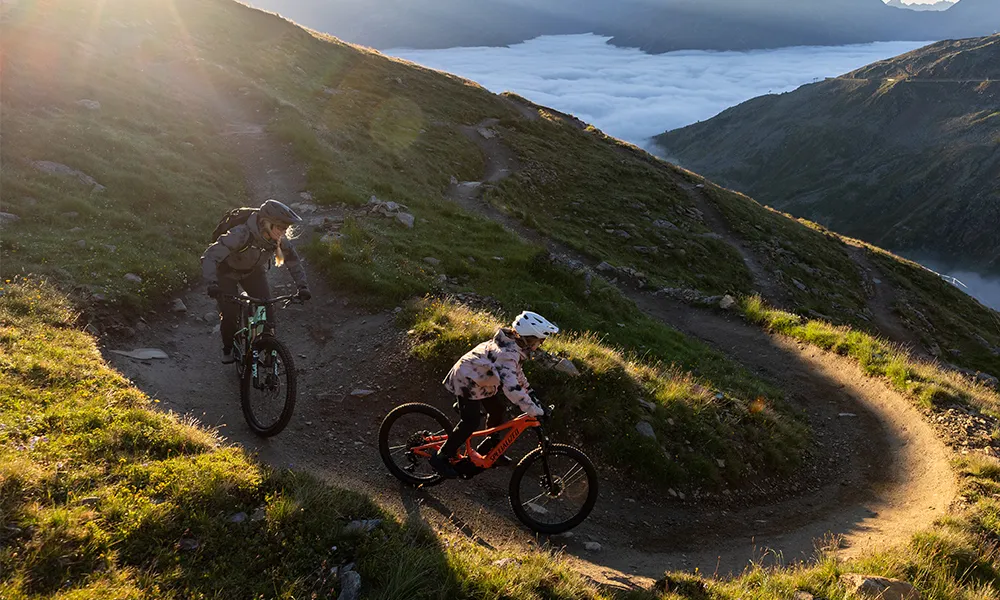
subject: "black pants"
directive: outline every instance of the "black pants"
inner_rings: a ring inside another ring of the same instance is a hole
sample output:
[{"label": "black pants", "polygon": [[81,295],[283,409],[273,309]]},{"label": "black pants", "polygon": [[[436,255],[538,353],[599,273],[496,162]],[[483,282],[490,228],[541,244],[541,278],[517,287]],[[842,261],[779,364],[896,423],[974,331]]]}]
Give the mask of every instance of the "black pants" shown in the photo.
[{"label": "black pants", "polygon": [[[453,458],[468,439],[471,434],[481,428],[481,412],[484,408],[487,413],[487,428],[496,427],[506,422],[506,411],[507,401],[500,394],[480,400],[471,400],[459,399],[460,415],[460,421],[449,435],[448,439],[440,451],[444,457]],[[491,449],[500,441],[492,436],[485,439],[479,448],[484,449]],[[499,439],[502,439],[502,435],[498,435]]]},{"label": "black pants", "polygon": [[[220,272],[218,284],[220,293],[224,295],[238,295],[240,286],[249,296],[263,299],[270,298],[270,290],[265,270],[259,269],[242,276],[234,271]],[[218,304],[222,319],[220,329],[224,348],[232,348],[234,336],[239,327],[239,304],[235,301],[220,297]],[[268,328],[273,329],[275,324],[273,307],[267,307]]]}]

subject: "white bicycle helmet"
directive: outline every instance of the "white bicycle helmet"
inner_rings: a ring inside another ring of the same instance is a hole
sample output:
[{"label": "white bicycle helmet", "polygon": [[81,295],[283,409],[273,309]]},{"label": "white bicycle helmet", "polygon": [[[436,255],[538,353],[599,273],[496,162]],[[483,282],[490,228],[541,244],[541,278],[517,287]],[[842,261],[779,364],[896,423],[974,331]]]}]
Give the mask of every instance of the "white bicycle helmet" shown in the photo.
[{"label": "white bicycle helmet", "polygon": [[550,336],[559,332],[559,328],[537,313],[529,311],[524,311],[515,318],[511,326],[521,337],[534,337],[542,339],[546,339]]}]

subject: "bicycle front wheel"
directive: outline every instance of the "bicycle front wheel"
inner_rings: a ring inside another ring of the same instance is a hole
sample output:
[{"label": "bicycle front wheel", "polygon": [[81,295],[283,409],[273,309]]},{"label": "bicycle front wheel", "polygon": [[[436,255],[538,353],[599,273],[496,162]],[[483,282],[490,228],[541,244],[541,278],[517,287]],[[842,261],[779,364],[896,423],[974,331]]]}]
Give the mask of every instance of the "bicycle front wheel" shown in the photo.
[{"label": "bicycle front wheel", "polygon": [[509,492],[512,509],[520,521],[536,532],[546,534],[557,534],[570,530],[583,522],[593,509],[598,496],[598,480],[596,470],[589,458],[582,451],[567,445],[553,444],[545,451],[540,447],[532,451],[519,462],[512,475]]},{"label": "bicycle front wheel", "polygon": [[272,336],[266,335],[256,339],[248,356],[248,364],[244,365],[244,370],[241,382],[241,404],[246,422],[255,433],[262,437],[274,436],[282,431],[290,420],[296,400],[296,377],[294,364],[290,353],[284,345]]}]

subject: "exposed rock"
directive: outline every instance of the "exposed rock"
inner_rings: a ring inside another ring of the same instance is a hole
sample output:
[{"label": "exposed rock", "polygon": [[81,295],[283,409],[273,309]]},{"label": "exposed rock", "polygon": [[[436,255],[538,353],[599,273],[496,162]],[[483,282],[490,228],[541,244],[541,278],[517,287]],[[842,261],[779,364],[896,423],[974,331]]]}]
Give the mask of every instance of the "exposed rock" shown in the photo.
[{"label": "exposed rock", "polygon": [[176,298],[173,302],[171,308],[172,312],[182,313],[188,310],[182,299]]},{"label": "exposed rock", "polygon": [[415,219],[413,215],[409,213],[401,212],[396,215],[396,220],[408,228],[413,228],[415,223]]},{"label": "exposed rock", "polygon": [[207,312],[203,315],[203,319],[207,322],[211,323],[220,319],[220,314],[216,311]]},{"label": "exposed rock", "polygon": [[482,138],[487,139],[491,139],[496,137],[496,132],[490,129],[483,127],[477,128],[477,131]]},{"label": "exposed rock", "polygon": [[101,105],[99,101],[88,99],[80,99],[75,102],[76,105],[80,106],[89,110],[96,111],[101,109]]},{"label": "exposed rock", "polygon": [[518,566],[521,564],[519,560],[515,558],[510,557],[506,557],[493,561],[492,565],[501,568],[505,567],[509,565]]},{"label": "exposed rock", "polygon": [[798,280],[793,278],[792,282],[799,290],[803,291],[807,291],[807,286]]},{"label": "exposed rock", "polygon": [[633,246],[633,250],[641,254],[651,255],[655,255],[659,253],[659,248],[655,247],[639,246]]},{"label": "exposed rock", "polygon": [[656,404],[647,400],[641,398],[637,401],[642,407],[650,412],[654,412],[656,408]]},{"label": "exposed rock", "polygon": [[324,244],[331,244],[339,241],[345,237],[344,234],[337,232],[332,232],[324,235],[320,238],[320,242]]},{"label": "exposed rock", "polygon": [[290,208],[301,214],[304,213],[306,214],[311,213],[318,211],[318,207],[314,204],[305,202],[298,202],[290,205]]},{"label": "exposed rock", "polygon": [[430,265],[435,266],[436,266],[440,265],[441,261],[439,259],[432,257],[426,257],[422,259],[424,260],[423,261]]},{"label": "exposed rock", "polygon": [[33,167],[40,171],[51,174],[63,176],[70,176],[75,177],[83,183],[87,185],[93,186],[93,191],[100,192],[106,190],[105,186],[101,185],[90,176],[80,171],[63,164],[51,161],[31,161]]},{"label": "exposed rock", "polygon": [[840,581],[848,592],[860,598],[874,600],[920,600],[921,596],[917,590],[910,584],[900,580],[874,576],[869,576],[853,573],[841,575]]},{"label": "exposed rock", "polygon": [[360,388],[352,390],[350,395],[356,397],[360,398],[369,396],[376,393],[372,390]]},{"label": "exposed rock", "polygon": [[667,220],[662,219],[658,219],[653,222],[653,226],[660,228],[674,230],[678,229],[676,225],[671,222]]},{"label": "exposed rock", "polygon": [[987,373],[981,372],[976,374],[976,381],[991,388],[995,390],[1000,388],[1000,381],[997,377]]},{"label": "exposed rock", "polygon": [[87,244],[86,240],[80,239],[82,240],[77,240],[76,245],[78,247],[82,249],[83,249],[87,248]]},{"label": "exposed rock", "polygon": [[130,351],[118,350],[110,350],[110,352],[123,356],[137,360],[152,360],[157,359],[159,360],[168,359],[168,355],[163,350],[152,348],[139,348]]},{"label": "exposed rock", "polygon": [[80,499],[80,504],[88,507],[92,507],[97,505],[99,501],[99,498],[95,496],[91,496]]},{"label": "exposed rock", "polygon": [[527,502],[526,506],[529,510],[537,514],[544,515],[548,513],[547,509],[537,504],[531,502]]},{"label": "exposed rock", "polygon": [[602,546],[599,542],[589,541],[584,544],[585,550],[589,552],[602,552]]},{"label": "exposed rock", "polygon": [[124,275],[124,279],[136,283],[142,283],[142,278],[135,274],[131,273],[127,273]]},{"label": "exposed rock", "polygon": [[228,518],[228,521],[234,523],[243,523],[248,519],[248,515],[244,512],[239,512],[232,515]]},{"label": "exposed rock", "polygon": [[266,511],[264,507],[259,507],[255,509],[250,518],[251,522],[258,522],[266,519]]},{"label": "exposed rock", "polygon": [[178,549],[185,551],[197,550],[200,546],[200,542],[198,540],[191,538],[181,538],[178,543]]},{"label": "exposed rock", "polygon": [[0,212],[0,229],[4,228],[5,226],[16,222],[20,220],[20,217],[12,213]]},{"label": "exposed rock", "polygon": [[360,597],[361,585],[361,576],[354,570],[343,573],[341,580],[341,590],[339,595],[337,596],[338,600],[356,600]]},{"label": "exposed rock", "polygon": [[814,596],[810,593],[805,591],[799,590],[794,593],[791,600],[814,600]]},{"label": "exposed rock", "polygon": [[382,523],[382,519],[369,519],[365,520],[359,520],[353,521],[347,525],[344,532],[351,533],[359,532],[362,533],[367,533],[372,531]]},{"label": "exposed rock", "polygon": [[655,441],[656,439],[656,435],[651,424],[646,421],[639,421],[635,427],[637,432],[644,437],[648,438]]},{"label": "exposed rock", "polygon": [[554,365],[554,369],[559,372],[566,374],[572,377],[580,376],[580,372],[572,361],[564,358],[563,358]]},{"label": "exposed rock", "polygon": [[313,200],[313,196],[309,191],[304,191],[299,193],[300,198],[307,202],[311,202]]},{"label": "exposed rock", "polygon": [[732,296],[728,294],[723,296],[719,303],[719,307],[722,309],[727,310],[734,308],[736,305],[736,300]]}]

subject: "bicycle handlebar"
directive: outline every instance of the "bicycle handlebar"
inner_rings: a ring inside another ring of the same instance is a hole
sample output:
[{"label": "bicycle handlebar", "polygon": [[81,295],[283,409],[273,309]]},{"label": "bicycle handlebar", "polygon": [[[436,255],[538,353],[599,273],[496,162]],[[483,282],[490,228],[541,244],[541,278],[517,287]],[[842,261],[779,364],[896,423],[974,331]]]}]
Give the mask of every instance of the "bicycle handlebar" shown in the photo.
[{"label": "bicycle handlebar", "polygon": [[264,305],[265,306],[275,304],[284,301],[294,301],[299,300],[298,294],[285,295],[276,297],[271,299],[263,299],[240,295],[241,296],[225,294],[221,296],[224,298],[250,304]]}]

